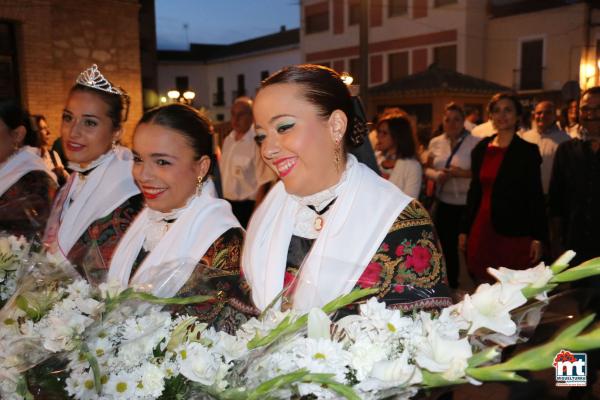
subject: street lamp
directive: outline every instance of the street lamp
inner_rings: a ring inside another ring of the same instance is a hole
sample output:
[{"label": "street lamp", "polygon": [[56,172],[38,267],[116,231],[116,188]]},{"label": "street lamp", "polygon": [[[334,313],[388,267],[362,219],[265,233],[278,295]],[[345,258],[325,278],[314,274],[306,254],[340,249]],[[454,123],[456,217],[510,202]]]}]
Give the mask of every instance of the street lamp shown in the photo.
[{"label": "street lamp", "polygon": [[340,76],[344,84],[348,86],[352,85],[354,79],[349,73],[345,72],[343,72]]},{"label": "street lamp", "polygon": [[196,93],[190,90],[188,90],[183,93],[183,98],[187,100],[190,104],[192,101],[195,97]]},{"label": "street lamp", "polygon": [[171,90],[167,92],[167,95],[171,100],[176,101],[180,98],[180,92],[176,90]]},{"label": "street lamp", "polygon": [[160,103],[165,103],[167,102],[167,98],[165,96],[161,96],[160,99]]}]

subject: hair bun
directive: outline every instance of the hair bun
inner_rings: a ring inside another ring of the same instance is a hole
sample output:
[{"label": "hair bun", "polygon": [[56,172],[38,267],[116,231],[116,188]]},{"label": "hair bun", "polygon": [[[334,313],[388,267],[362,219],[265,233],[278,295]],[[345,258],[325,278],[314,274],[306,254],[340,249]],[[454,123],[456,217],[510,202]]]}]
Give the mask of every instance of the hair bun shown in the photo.
[{"label": "hair bun", "polygon": [[368,133],[368,127],[366,122],[361,118],[357,116],[354,116],[353,121],[353,126],[352,130],[350,134],[350,142],[354,147],[358,147],[363,144],[364,140]]}]

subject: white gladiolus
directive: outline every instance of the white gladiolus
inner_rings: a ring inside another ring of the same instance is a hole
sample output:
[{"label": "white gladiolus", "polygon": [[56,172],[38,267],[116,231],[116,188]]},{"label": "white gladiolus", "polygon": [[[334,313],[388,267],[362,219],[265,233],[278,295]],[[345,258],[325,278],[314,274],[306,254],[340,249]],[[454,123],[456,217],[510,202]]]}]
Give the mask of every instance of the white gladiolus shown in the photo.
[{"label": "white gladiolus", "polygon": [[481,327],[507,335],[513,335],[516,331],[516,324],[512,321],[510,311],[526,303],[527,300],[522,293],[520,286],[493,284],[495,285],[483,284],[478,287],[476,291],[472,296],[466,294],[462,303],[461,312],[463,318],[471,323],[468,333],[471,334]]}]

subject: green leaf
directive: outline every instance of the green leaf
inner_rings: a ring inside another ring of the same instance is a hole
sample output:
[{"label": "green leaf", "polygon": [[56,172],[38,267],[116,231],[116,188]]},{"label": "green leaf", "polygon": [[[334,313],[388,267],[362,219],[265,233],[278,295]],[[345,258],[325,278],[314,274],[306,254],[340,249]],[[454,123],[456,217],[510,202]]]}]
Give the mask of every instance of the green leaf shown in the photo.
[{"label": "green leaf", "polygon": [[15,300],[15,304],[16,304],[18,308],[25,312],[28,317],[34,321],[38,321],[41,317],[40,312],[34,308],[30,306],[28,301],[26,297],[22,295],[19,295]]},{"label": "green leaf", "polygon": [[522,294],[528,299],[532,298],[541,293],[546,292],[552,291],[554,289],[559,285],[555,284],[547,284],[547,285],[537,288],[532,287],[530,286],[526,287],[521,290]]},{"label": "green leaf", "polygon": [[[292,322],[289,315],[274,329],[262,338],[256,337],[247,343],[247,348],[251,350],[263,346],[269,345],[279,338],[297,331],[306,325],[308,320],[308,313],[299,317]],[[341,308],[353,303],[357,300],[364,297],[379,292],[375,287],[370,289],[363,289],[355,290],[345,295],[343,295],[326,304],[322,309],[327,314],[334,312]]]},{"label": "green leaf", "polygon": [[312,373],[303,377],[302,381],[306,383],[318,383],[325,386],[329,389],[346,398],[350,400],[360,400],[360,398],[352,388],[346,385],[340,383],[332,379],[333,374],[312,374]]},{"label": "green leaf", "polygon": [[18,380],[16,389],[16,393],[21,396],[26,400],[35,400],[34,396],[32,395],[28,389],[28,386],[24,376],[20,375]]},{"label": "green leaf", "polygon": [[86,343],[85,342],[81,344],[80,353],[84,355],[85,358],[88,362],[90,366],[93,373],[94,383],[95,388],[97,393],[100,394],[101,392],[101,373],[98,362],[96,358],[90,351]]},{"label": "green leaf", "polygon": [[560,340],[575,337],[580,334],[583,330],[589,326],[594,319],[595,314],[591,314],[576,322],[572,324],[559,333],[553,340]]},{"label": "green leaf", "polygon": [[262,397],[270,392],[289,385],[296,382],[300,382],[304,376],[308,375],[310,373],[305,369],[301,369],[290,373],[278,376],[267,381],[262,383],[248,394],[248,400],[253,400],[258,399]]},{"label": "green leaf", "polygon": [[468,367],[476,367],[484,363],[492,360],[502,353],[498,350],[498,346],[494,346],[485,349],[471,356],[468,361]]},{"label": "green leaf", "polygon": [[519,375],[512,371],[504,371],[492,369],[492,367],[480,367],[476,368],[466,368],[466,374],[471,377],[477,380],[485,382],[486,381],[506,381],[523,382],[527,382],[527,380]]},{"label": "green leaf", "polygon": [[551,280],[551,282],[556,283],[560,283],[569,282],[582,279],[600,274],[600,257],[598,257],[587,261],[573,268],[569,269],[554,276]]},{"label": "green leaf", "polygon": [[468,382],[464,379],[461,379],[453,381],[446,380],[440,373],[434,373],[427,370],[422,370],[423,381],[423,385],[424,385],[430,388],[450,386]]}]

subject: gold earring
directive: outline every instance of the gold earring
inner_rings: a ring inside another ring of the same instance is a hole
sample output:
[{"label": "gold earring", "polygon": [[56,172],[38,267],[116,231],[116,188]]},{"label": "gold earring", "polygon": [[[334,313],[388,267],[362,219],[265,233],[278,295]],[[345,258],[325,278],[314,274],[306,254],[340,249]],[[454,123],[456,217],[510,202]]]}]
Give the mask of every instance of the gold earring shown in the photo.
[{"label": "gold earring", "polygon": [[202,193],[204,182],[204,178],[203,176],[199,176],[197,177],[196,196],[198,196],[199,197]]},{"label": "gold earring", "polygon": [[341,140],[337,139],[339,140],[336,140],[335,155],[335,165],[337,172],[341,172],[342,154],[342,149]]}]

